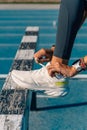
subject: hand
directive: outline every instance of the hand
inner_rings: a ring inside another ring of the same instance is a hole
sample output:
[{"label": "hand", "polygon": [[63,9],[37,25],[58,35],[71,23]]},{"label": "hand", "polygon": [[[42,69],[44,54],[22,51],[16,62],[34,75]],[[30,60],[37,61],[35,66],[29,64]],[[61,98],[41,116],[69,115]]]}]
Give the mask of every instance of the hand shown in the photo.
[{"label": "hand", "polygon": [[55,76],[55,73],[57,73],[61,74],[65,77],[70,77],[74,76],[77,72],[75,68],[71,66],[70,66],[60,63],[56,62],[58,63],[52,64],[48,66],[47,67],[48,72],[51,77]]},{"label": "hand", "polygon": [[51,59],[54,51],[54,47],[50,48],[52,49],[42,49],[37,52],[34,54],[34,59],[37,60],[35,61],[40,63],[47,62],[51,61]]}]

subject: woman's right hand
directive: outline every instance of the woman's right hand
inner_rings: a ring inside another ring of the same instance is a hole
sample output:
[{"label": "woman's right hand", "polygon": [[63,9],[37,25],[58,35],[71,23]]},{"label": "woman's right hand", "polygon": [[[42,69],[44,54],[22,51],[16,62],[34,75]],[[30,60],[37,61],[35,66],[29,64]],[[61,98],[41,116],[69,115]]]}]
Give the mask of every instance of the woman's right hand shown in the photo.
[{"label": "woman's right hand", "polygon": [[38,51],[34,54],[34,57],[35,61],[40,63],[47,62],[51,61],[53,55],[54,49],[54,47],[50,48],[52,49],[45,49],[43,48]]}]

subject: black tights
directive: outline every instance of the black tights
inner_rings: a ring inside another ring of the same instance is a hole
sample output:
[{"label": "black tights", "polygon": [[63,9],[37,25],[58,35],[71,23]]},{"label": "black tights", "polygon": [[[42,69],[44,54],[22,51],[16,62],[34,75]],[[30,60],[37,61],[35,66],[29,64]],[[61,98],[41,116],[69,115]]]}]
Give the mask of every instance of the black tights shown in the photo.
[{"label": "black tights", "polygon": [[56,39],[56,45],[54,53],[54,57],[55,56],[59,58],[66,59],[64,60],[69,60],[71,53],[74,41],[77,33],[82,23],[83,19],[84,11],[86,10],[87,6],[87,0],[62,0],[59,13],[58,22],[57,34]]}]

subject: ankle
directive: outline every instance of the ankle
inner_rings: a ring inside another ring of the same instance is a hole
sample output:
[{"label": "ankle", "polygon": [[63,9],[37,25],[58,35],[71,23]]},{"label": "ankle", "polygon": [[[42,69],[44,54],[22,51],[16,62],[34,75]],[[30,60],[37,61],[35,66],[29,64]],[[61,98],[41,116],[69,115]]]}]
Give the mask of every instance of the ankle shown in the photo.
[{"label": "ankle", "polygon": [[55,56],[53,56],[51,62],[51,64],[55,64],[56,62],[64,64],[68,65],[66,64],[68,64],[68,60],[63,59]]}]

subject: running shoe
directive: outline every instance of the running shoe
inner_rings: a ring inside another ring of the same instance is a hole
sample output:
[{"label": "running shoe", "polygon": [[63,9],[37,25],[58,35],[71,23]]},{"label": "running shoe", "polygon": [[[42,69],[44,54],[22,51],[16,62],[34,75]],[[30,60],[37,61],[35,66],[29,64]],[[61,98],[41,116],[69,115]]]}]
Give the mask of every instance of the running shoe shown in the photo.
[{"label": "running shoe", "polygon": [[42,68],[35,70],[28,71],[12,70],[11,75],[12,78],[15,83],[17,84],[18,88],[24,89],[28,89],[38,91],[38,90],[40,91],[44,90],[44,93],[48,95],[49,96],[55,97],[58,96],[65,96],[68,92],[68,79],[63,77],[64,76],[62,76],[58,78],[58,76],[56,77],[57,76],[53,77],[49,76],[47,69],[47,65],[50,65],[49,64],[49,62],[46,66],[43,66]]}]

